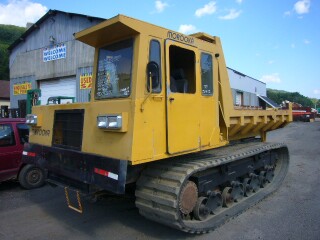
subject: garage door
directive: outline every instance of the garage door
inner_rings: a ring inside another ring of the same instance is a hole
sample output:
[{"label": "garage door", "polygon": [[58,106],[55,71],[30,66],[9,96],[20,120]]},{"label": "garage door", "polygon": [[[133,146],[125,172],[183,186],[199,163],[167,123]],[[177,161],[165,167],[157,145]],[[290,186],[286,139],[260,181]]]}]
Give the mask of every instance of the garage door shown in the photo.
[{"label": "garage door", "polygon": [[40,81],[41,97],[41,104],[43,105],[47,104],[47,101],[49,97],[58,96],[62,96],[75,97],[76,95],[76,81],[75,77],[71,78],[67,78],[51,80]]}]

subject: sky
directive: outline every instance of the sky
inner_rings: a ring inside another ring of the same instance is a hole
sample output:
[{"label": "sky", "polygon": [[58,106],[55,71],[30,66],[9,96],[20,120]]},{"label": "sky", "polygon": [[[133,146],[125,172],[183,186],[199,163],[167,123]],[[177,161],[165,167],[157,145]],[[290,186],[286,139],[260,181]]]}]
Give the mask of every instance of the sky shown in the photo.
[{"label": "sky", "polygon": [[227,66],[255,79],[265,82],[268,88],[300,93],[305,96],[320,99],[320,0],[184,0],[96,0],[92,1],[84,0],[73,1],[69,0],[0,0],[0,24],[8,24],[20,26],[26,26],[27,22],[35,22],[51,9],[104,18],[110,18],[118,14],[122,14],[186,34],[198,32],[204,32],[221,38]]}]

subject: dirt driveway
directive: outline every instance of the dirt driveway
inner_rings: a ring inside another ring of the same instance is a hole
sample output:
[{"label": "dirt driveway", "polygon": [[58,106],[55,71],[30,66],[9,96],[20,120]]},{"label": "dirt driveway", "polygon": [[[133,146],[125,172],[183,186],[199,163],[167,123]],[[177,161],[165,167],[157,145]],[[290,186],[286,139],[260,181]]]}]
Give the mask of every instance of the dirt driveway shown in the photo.
[{"label": "dirt driveway", "polygon": [[86,239],[233,239],[282,239],[300,239],[320,239],[320,122],[309,123],[296,122],[283,129],[277,130],[268,135],[268,140],[275,142],[284,142],[288,145],[291,159],[289,172],[282,186],[278,191],[244,213],[228,222],[213,232],[202,235],[192,235],[180,232],[147,220],[140,216],[134,204],[134,199],[129,197],[107,197],[96,203],[91,203],[87,200],[83,200],[84,208],[84,214],[79,214],[67,208],[63,190],[59,188],[53,188],[49,186],[30,191],[22,190],[16,182],[7,182],[0,184],[0,239],[4,240],[27,239],[75,239],[79,240]]}]

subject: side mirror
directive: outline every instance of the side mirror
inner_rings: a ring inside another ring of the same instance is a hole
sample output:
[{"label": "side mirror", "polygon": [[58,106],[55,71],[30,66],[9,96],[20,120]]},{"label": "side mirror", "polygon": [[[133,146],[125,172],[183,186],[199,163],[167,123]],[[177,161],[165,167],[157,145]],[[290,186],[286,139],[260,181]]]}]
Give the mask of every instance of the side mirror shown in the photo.
[{"label": "side mirror", "polygon": [[160,92],[160,81],[159,66],[156,62],[152,61],[147,64],[147,89],[149,93],[150,91],[150,84],[152,88],[152,92]]}]

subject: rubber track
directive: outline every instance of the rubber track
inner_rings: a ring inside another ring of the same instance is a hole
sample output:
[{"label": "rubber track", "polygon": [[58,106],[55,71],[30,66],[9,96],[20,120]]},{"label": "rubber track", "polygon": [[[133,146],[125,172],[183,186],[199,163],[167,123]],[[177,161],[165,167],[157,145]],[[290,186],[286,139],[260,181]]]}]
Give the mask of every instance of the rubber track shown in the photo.
[{"label": "rubber track", "polygon": [[[278,188],[285,177],[288,169],[289,161],[288,149],[283,143],[245,143],[212,150],[201,153],[191,154],[155,162],[151,164],[144,170],[137,183],[136,196],[136,206],[138,207],[140,214],[149,219],[171,227],[179,229],[186,232],[195,233],[205,233],[213,230],[257,203],[273,192]],[[219,213],[210,217],[205,221],[189,220],[182,219],[178,205],[178,199],[180,191],[190,176],[201,171],[245,158],[253,156],[269,150],[275,150],[280,152],[274,179],[267,186],[251,196],[243,199],[229,208],[225,208]]]}]

